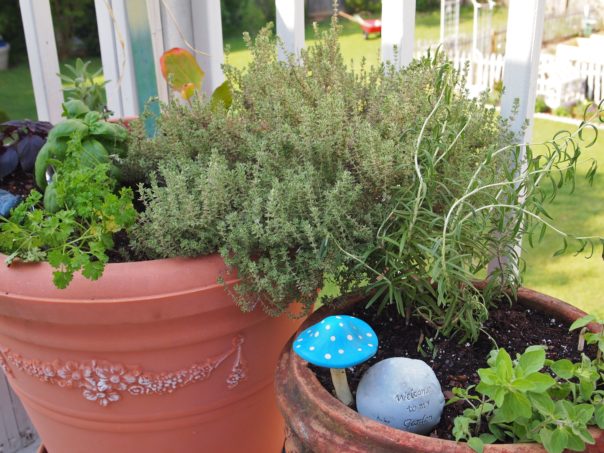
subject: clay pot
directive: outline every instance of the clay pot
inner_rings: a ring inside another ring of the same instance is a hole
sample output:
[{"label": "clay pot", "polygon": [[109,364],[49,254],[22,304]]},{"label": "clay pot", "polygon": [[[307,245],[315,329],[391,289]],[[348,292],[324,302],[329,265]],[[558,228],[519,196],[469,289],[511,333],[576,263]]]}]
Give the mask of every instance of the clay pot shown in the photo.
[{"label": "clay pot", "polygon": [[[395,429],[365,417],[343,404],[326,390],[320,383],[304,361],[292,351],[291,340],[285,347],[279,360],[276,375],[277,404],[285,418],[287,429],[285,449],[287,453],[329,453],[336,452],[359,453],[474,453],[466,444],[418,435]],[[518,302],[528,307],[543,311],[565,320],[572,321],[586,314],[582,311],[554,298],[526,289],[519,289]],[[502,444],[485,446],[484,453],[546,453],[539,444]],[[592,434],[596,440],[596,445],[588,446],[586,451],[592,453],[604,453],[604,431],[597,429],[591,429]],[[334,313],[324,307],[316,312],[302,325],[301,330],[320,321],[324,317]],[[350,310],[353,302],[337,309],[340,313]]]},{"label": "clay pot", "polygon": [[218,255],[197,259],[173,259],[108,265],[102,278],[94,283],[78,275],[66,290],[58,290],[52,285],[49,265],[16,263],[10,268],[0,265],[0,363],[50,453],[237,452],[275,453],[282,450],[284,426],[274,400],[273,375],[279,351],[301,322],[287,317],[269,318],[260,309],[243,314],[217,279],[222,275],[230,288],[236,281]]}]

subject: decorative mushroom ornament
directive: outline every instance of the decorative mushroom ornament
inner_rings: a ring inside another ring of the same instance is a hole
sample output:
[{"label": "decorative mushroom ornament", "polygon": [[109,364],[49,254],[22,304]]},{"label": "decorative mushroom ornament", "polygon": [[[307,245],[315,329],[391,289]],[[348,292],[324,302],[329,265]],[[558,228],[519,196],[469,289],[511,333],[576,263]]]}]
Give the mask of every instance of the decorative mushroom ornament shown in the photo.
[{"label": "decorative mushroom ornament", "polygon": [[328,317],[299,334],[293,344],[293,351],[306,361],[317,366],[329,368],[337,397],[340,401],[349,406],[354,402],[347,380],[345,368],[354,366],[364,362],[376,354],[378,346],[378,338],[373,329],[365,322],[357,318],[346,315],[337,315]]}]

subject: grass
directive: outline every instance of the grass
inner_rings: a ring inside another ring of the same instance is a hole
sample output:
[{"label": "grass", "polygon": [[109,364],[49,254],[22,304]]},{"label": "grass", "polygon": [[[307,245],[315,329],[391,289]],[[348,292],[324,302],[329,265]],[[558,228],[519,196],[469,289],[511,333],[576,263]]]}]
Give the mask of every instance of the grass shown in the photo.
[{"label": "grass", "polygon": [[[558,257],[553,257],[554,252],[561,247],[562,241],[554,233],[548,232],[541,243],[531,249],[526,239],[524,245],[527,268],[524,274],[524,285],[566,301],[588,312],[594,312],[604,315],[604,264],[601,247],[590,260],[581,255],[568,254]],[[568,233],[604,236],[604,176],[598,173],[591,188],[582,175],[578,177],[575,193],[561,192],[548,210],[559,228]],[[573,131],[576,127],[550,121],[536,120],[533,142],[539,143],[551,138],[558,131],[564,129]],[[601,132],[596,145],[583,151],[582,160],[593,158],[603,161],[604,155],[604,131]],[[584,174],[589,165],[585,163],[580,167]]]},{"label": "grass", "polygon": [[[37,117],[29,67],[26,60],[7,71],[0,72],[0,109],[6,112],[11,119],[29,118],[36,119]],[[341,43],[343,56],[346,61],[352,61],[355,66],[364,58],[370,66],[379,62],[380,38],[364,39],[359,26],[347,20],[341,19],[342,29]],[[429,40],[438,41],[440,32],[440,10],[417,13],[415,35],[417,40]],[[230,48],[229,63],[242,68],[250,61],[250,52],[246,49],[241,35],[225,37],[225,46]],[[471,7],[463,7],[460,14],[460,33],[469,35],[472,31],[473,18]],[[494,12],[493,23],[493,29],[504,26],[507,19],[507,10],[498,7]],[[307,43],[312,43],[316,38],[312,25],[308,25],[306,29]],[[93,58],[91,68],[95,70],[101,66],[100,58]],[[328,27],[328,21],[324,21],[319,25],[323,28]],[[71,60],[63,63],[75,63]]]},{"label": "grass", "polygon": [[[25,61],[5,71],[0,71],[0,111],[6,112],[10,119],[25,119],[23,118],[37,119],[31,75],[27,61]],[[91,58],[91,63],[89,67],[90,72],[96,72],[101,66],[101,62],[100,58]],[[63,63],[75,65],[75,59],[71,59],[61,63],[61,72],[65,73]]]},{"label": "grass", "polygon": [[[339,20],[342,27],[340,42],[343,56],[345,61],[352,61],[356,67],[363,58],[370,65],[378,64],[381,41],[378,37],[371,37],[365,41],[359,25],[350,21],[341,18]],[[423,40],[438,41],[440,37],[440,10],[418,13],[416,19],[415,40]],[[238,67],[244,67],[250,60],[250,53],[245,47],[241,36],[225,37],[225,45],[230,48],[229,63]],[[473,7],[463,7],[460,13],[460,34],[472,34],[473,20]],[[501,8],[496,8],[492,21],[493,29],[505,27],[507,19],[507,9]],[[312,25],[307,25],[305,33],[307,45],[315,41],[316,35]],[[329,26],[329,19],[319,24],[320,28],[325,28]]]}]

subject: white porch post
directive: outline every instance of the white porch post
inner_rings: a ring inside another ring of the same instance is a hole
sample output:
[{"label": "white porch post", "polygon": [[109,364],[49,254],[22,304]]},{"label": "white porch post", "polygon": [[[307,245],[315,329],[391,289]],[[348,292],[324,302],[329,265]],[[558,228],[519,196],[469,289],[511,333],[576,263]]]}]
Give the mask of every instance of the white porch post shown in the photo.
[{"label": "white porch post", "polygon": [[[545,0],[510,0],[509,6],[503,81],[505,90],[501,102],[501,115],[505,118],[511,118],[516,99],[519,103],[518,110],[511,123],[511,129],[516,135],[518,143],[527,143],[531,140],[539,63],[542,40],[544,22]],[[494,258],[488,266],[489,275],[502,264],[498,258]],[[525,166],[525,146],[521,150],[522,154],[519,159],[520,165]],[[518,242],[515,248],[517,253],[520,257],[522,238],[518,236]],[[525,120],[529,121],[528,127],[523,131]]]},{"label": "white porch post", "polygon": [[160,56],[167,50],[164,45],[161,8],[161,0],[146,0],[148,19],[151,33],[151,37],[155,66],[155,73],[159,100],[163,102],[169,102],[169,94],[167,85],[163,78],[163,77],[159,63]]},{"label": "white porch post", "polygon": [[[304,0],[276,0],[276,30],[278,35],[283,42],[287,52],[298,54],[299,56],[300,50],[304,48],[305,35],[304,24]],[[284,60],[285,56],[283,50],[279,49],[279,58]]]},{"label": "white porch post", "polygon": [[109,82],[106,86],[108,108],[112,111],[116,117],[125,117],[139,114],[136,84],[127,19],[125,0],[95,0],[95,4],[104,76]]},{"label": "white porch post", "polygon": [[518,135],[520,142],[526,143],[531,140],[537,81],[544,22],[545,0],[510,0],[509,6],[503,82],[505,89],[501,102],[501,115],[507,119],[511,116],[515,100],[519,99],[519,111],[512,123],[512,130],[520,135],[525,120],[529,120],[529,126],[522,136]]},{"label": "white porch post", "polygon": [[60,70],[49,0],[20,0],[20,7],[23,21],[28,57],[36,105],[38,120],[55,123],[61,120],[63,97],[62,86],[58,74]]},{"label": "white porch post", "polygon": [[194,42],[195,48],[204,53],[195,55],[198,62],[205,73],[203,85],[203,91],[209,96],[224,80],[224,75],[221,66],[224,62],[223,39],[221,16],[221,4],[220,0],[210,0],[198,1],[192,0],[192,9]]},{"label": "white porch post", "polygon": [[381,53],[382,61],[390,61],[398,67],[405,67],[412,61],[414,48],[414,39],[416,0],[382,0],[382,18]]}]

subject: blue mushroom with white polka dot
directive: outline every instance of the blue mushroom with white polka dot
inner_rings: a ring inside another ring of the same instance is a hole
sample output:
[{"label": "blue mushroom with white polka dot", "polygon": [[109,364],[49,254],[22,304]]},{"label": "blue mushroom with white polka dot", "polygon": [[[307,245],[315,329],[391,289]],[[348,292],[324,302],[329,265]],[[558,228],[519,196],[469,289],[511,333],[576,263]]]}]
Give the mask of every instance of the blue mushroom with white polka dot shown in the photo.
[{"label": "blue mushroom with white polka dot", "polygon": [[364,321],[348,315],[337,315],[328,317],[301,332],[293,342],[293,351],[305,360],[317,366],[329,368],[337,397],[346,405],[352,405],[353,399],[347,380],[345,369],[362,363],[374,356],[378,348],[378,339],[374,330]]}]

